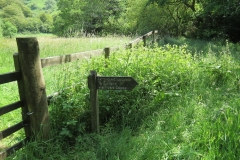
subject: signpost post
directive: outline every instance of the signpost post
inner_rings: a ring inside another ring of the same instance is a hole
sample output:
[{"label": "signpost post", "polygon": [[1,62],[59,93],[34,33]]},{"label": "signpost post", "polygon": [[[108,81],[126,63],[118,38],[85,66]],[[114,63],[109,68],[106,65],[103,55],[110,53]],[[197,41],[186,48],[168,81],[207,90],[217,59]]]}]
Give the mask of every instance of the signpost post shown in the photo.
[{"label": "signpost post", "polygon": [[88,86],[90,90],[90,101],[92,113],[91,114],[92,131],[98,133],[99,131],[99,115],[98,96],[98,89],[101,90],[132,90],[138,83],[131,77],[111,77],[97,76],[97,72],[93,70],[94,71],[90,71],[90,75],[88,77]]}]

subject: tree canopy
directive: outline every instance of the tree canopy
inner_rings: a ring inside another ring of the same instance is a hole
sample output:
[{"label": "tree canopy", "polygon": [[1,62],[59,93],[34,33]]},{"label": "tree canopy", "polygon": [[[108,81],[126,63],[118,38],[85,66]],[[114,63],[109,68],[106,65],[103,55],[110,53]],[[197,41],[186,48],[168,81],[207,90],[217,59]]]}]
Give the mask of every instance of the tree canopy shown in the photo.
[{"label": "tree canopy", "polygon": [[177,36],[184,36],[194,38],[206,39],[219,38],[225,38],[237,43],[240,39],[240,0],[90,0],[42,0],[40,6],[40,1],[36,0],[0,0],[0,18],[2,19],[2,23],[10,22],[17,27],[18,32],[32,32],[53,33],[59,36],[63,36],[67,37],[72,36],[82,36],[86,34],[142,34],[152,30],[158,30],[162,35]]},{"label": "tree canopy", "polygon": [[[13,26],[17,28],[18,33],[26,33],[30,32],[39,33],[39,32],[46,33],[50,33],[52,32],[53,24],[52,15],[44,10],[43,6],[44,14],[42,14],[42,12],[37,13],[32,10],[25,4],[27,4],[31,5],[30,0],[26,1],[27,0],[21,1],[23,0],[0,0],[0,17],[2,21],[1,29],[5,25],[9,26]],[[45,5],[46,5],[50,6],[50,2],[53,1],[56,3],[55,0],[46,0]],[[45,19],[47,18],[48,20],[43,20],[44,18],[43,18],[45,15]],[[3,33],[2,33],[1,35],[7,35]]]},{"label": "tree canopy", "polygon": [[70,36],[78,34],[82,34],[83,32],[90,33],[98,33],[108,28],[105,24],[111,23],[111,20],[115,20],[120,17],[121,13],[125,12],[124,11],[124,7],[125,7],[121,1],[122,0],[94,0],[90,1],[86,0],[58,0],[58,1],[57,5],[60,12],[57,18],[55,19],[54,30],[56,34],[61,35]]},{"label": "tree canopy", "polygon": [[[172,6],[174,7],[178,7],[182,5],[185,6],[185,10],[192,10],[189,12],[187,17],[181,18],[185,24],[186,31],[185,30],[185,35],[194,37],[195,38],[227,38],[235,42],[240,41],[240,21],[238,17],[240,16],[240,1],[238,0],[199,0],[149,0],[148,3],[149,4],[157,3],[160,8],[168,7]],[[174,17],[177,18],[179,14],[175,11]]]},{"label": "tree canopy", "polygon": [[12,38],[17,32],[17,30],[16,26],[15,26],[10,22],[8,21],[4,24],[3,24],[2,28],[3,26],[3,36],[6,37]]}]

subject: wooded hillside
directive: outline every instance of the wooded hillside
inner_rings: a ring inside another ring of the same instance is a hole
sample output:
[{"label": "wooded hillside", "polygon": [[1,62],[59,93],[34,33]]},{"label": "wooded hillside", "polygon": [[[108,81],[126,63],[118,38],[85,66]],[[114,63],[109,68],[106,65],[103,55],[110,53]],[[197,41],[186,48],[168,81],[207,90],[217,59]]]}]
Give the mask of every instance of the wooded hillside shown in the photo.
[{"label": "wooded hillside", "polygon": [[13,34],[20,33],[50,33],[52,32],[54,11],[56,8],[56,1],[54,0],[0,0],[0,26],[1,24],[0,35],[7,37],[11,37],[15,35]]},{"label": "wooded hillside", "polygon": [[0,0],[0,14],[2,30],[4,36],[13,36],[5,33],[15,33],[32,32],[53,33],[59,36],[69,37],[74,36],[82,36],[89,33],[94,34],[140,34],[145,33],[150,30],[159,30],[163,35],[176,36],[186,36],[186,37],[203,39],[222,38],[228,39],[237,43],[240,39],[240,12],[240,1],[238,0],[188,0],[90,0],[47,0],[43,1],[23,0]]}]

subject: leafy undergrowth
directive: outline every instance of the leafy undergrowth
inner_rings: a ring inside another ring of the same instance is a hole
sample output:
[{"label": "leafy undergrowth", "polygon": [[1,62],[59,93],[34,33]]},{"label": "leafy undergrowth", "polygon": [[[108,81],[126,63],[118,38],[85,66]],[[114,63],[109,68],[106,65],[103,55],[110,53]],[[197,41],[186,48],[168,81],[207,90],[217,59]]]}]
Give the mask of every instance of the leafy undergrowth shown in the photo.
[{"label": "leafy undergrowth", "polygon": [[[73,86],[59,92],[58,96],[53,99],[50,108],[50,114],[53,128],[51,139],[47,141],[28,143],[24,149],[9,158],[22,159],[104,159],[120,159],[124,160],[137,159],[225,159],[240,159],[240,126],[239,121],[240,101],[238,96],[240,88],[240,63],[234,56],[235,52],[231,52],[228,44],[219,47],[218,51],[213,52],[210,47],[204,54],[198,50],[194,52],[189,50],[189,45],[184,45],[165,45],[161,47],[145,48],[141,47],[112,54],[108,60],[101,58],[95,58],[79,63],[73,63],[71,67],[66,69],[66,86]],[[96,70],[100,76],[131,76],[139,83],[137,87],[131,91],[117,91],[99,90],[100,122],[100,134],[90,133],[89,89],[87,87],[87,77],[90,70]]]}]

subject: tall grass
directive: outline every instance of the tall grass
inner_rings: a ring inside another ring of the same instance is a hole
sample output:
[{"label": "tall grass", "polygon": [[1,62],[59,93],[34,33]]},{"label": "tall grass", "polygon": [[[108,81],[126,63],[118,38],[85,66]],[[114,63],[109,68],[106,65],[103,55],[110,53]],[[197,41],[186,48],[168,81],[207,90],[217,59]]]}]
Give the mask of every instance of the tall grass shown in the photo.
[{"label": "tall grass", "polygon": [[[238,57],[239,44],[231,44],[227,42],[214,42],[198,41],[183,39],[175,39],[167,38],[160,47],[146,48],[141,47],[126,51],[113,53],[107,61],[102,57],[71,63],[62,67],[60,73],[51,75],[53,80],[46,82],[63,87],[68,86],[73,86],[61,91],[59,96],[55,97],[49,107],[53,130],[52,137],[49,141],[28,143],[25,148],[11,157],[17,159],[125,159],[202,159],[240,159],[240,131],[239,100],[238,96],[240,83],[239,84],[240,66]],[[89,93],[86,80],[90,70],[96,70],[101,76],[131,76],[138,81],[139,85],[133,91],[113,91],[103,90],[99,91],[99,97],[101,134],[89,133]],[[109,67],[104,67],[107,62]]]},{"label": "tall grass", "polygon": [[[38,36],[37,39],[39,43],[40,50],[40,54],[41,58],[60,55],[73,53],[90,50],[98,49],[102,49],[108,46],[122,45],[125,43],[129,42],[130,38],[128,37],[119,37],[111,36],[103,38],[104,37],[96,37],[74,38],[59,38],[51,36],[47,37]],[[67,77],[62,73],[66,72],[67,68],[72,71],[78,69],[75,67],[70,69],[71,64],[63,64],[65,65],[48,68],[44,68],[43,70],[47,88],[47,94],[49,95],[62,89],[66,87],[64,82]],[[0,41],[0,74],[14,71],[13,54],[17,52],[17,47],[16,40],[12,39],[2,38]],[[18,88],[16,82],[0,85],[0,106],[8,105],[19,100]],[[0,130],[6,129],[14,124],[21,121],[21,110],[19,109],[15,111],[4,115],[0,117]],[[4,146],[10,146],[15,143],[19,141],[23,136],[23,130],[14,134],[8,138],[3,141]],[[1,146],[0,149],[1,152]]]},{"label": "tall grass", "polygon": [[[110,37],[100,38],[96,37],[84,38],[69,38],[43,37],[38,37],[38,39],[40,50],[40,54],[41,58],[42,58],[61,55],[85,51],[97,49],[102,49],[108,46],[110,47],[113,46],[117,45],[121,45],[128,42],[131,39],[128,37]],[[17,52],[17,47],[16,40],[14,39],[0,39],[0,74],[1,74],[14,71],[14,70],[13,57],[12,59],[13,54]],[[54,83],[56,82],[50,77],[56,73],[62,73],[61,67],[52,67],[54,68],[50,68],[44,69],[44,74],[46,81],[50,80]],[[2,101],[0,101],[0,105],[3,105],[3,101],[9,101],[8,96],[10,96],[15,95],[11,92],[4,92],[4,97]],[[11,90],[15,92],[17,88],[10,84],[6,84],[5,86],[1,86],[0,90],[3,89]],[[47,90],[48,94],[53,92],[57,90]],[[56,69],[58,70],[59,69],[61,71],[56,71]],[[68,64],[66,65],[62,65],[64,66],[68,66]]]},{"label": "tall grass", "polygon": [[[117,45],[122,45],[130,41],[130,39],[131,38],[122,36],[122,37],[113,36],[105,37],[92,37],[86,38],[88,37],[80,38],[65,38],[49,37],[45,37],[39,36],[41,37],[37,37],[40,49],[40,54],[41,58],[60,55],[73,53],[91,50],[98,49],[102,49],[106,47],[109,47]],[[13,71],[14,69],[12,55],[17,52],[17,47],[16,40],[14,39],[6,39],[2,38],[1,40],[0,38],[0,58],[1,56],[0,63],[0,73],[4,73],[6,72]]]}]

